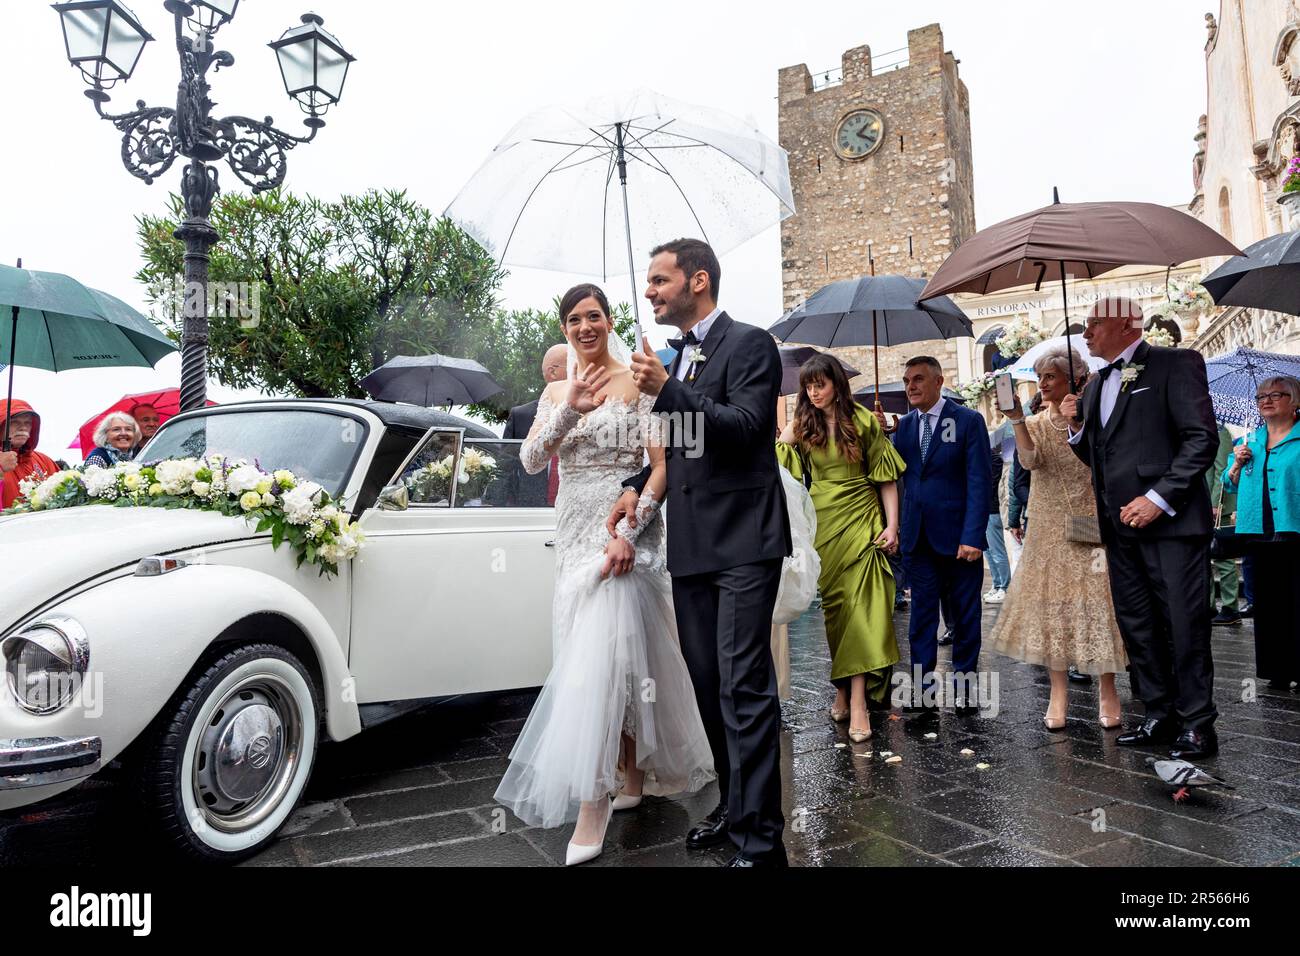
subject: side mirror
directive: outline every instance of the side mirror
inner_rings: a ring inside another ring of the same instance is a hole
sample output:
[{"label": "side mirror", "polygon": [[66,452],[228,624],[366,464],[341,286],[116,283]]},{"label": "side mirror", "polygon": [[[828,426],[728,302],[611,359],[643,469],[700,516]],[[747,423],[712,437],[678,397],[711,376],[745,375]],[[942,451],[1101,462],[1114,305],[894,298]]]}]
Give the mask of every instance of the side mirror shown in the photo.
[{"label": "side mirror", "polygon": [[385,487],[380,491],[377,501],[377,507],[383,511],[406,511],[409,506],[409,495],[407,487],[404,483],[399,482]]}]

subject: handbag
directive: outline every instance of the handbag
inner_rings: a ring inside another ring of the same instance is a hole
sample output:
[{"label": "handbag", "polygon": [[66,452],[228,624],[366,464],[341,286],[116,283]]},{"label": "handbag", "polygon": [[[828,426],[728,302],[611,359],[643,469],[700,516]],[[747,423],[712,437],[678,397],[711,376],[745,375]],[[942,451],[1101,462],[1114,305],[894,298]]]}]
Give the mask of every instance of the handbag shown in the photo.
[{"label": "handbag", "polygon": [[1212,561],[1233,560],[1245,556],[1249,553],[1251,546],[1262,540],[1262,535],[1249,535],[1237,534],[1235,525],[1224,526],[1222,503],[1224,491],[1220,480],[1218,500],[1216,507],[1217,515],[1210,546],[1210,556]]},{"label": "handbag", "polygon": [[1065,537],[1067,541],[1092,546],[1100,546],[1102,542],[1100,534],[1099,521],[1095,515],[1068,515],[1067,520]]},{"label": "handbag", "polygon": [[[1096,514],[1066,514],[1065,541],[1095,547],[1102,545],[1099,522]],[[1064,492],[1062,501],[1070,501],[1069,487],[1064,478],[1053,470],[1054,477],[1060,484]]]},{"label": "handbag", "polygon": [[784,467],[778,466],[784,493],[791,534],[792,554],[784,559],[778,592],[773,612],[773,625],[789,624],[806,611],[816,596],[822,561],[815,548],[817,520],[816,510],[808,493]]}]

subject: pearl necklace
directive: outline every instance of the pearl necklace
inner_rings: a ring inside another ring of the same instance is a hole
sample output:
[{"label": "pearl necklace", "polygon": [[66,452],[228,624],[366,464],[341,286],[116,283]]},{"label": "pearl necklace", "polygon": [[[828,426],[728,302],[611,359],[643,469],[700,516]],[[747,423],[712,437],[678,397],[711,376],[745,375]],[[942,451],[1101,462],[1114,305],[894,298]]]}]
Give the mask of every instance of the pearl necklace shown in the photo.
[{"label": "pearl necklace", "polygon": [[1049,408],[1047,418],[1049,424],[1055,431],[1064,433],[1069,431],[1069,425],[1067,420],[1063,427],[1057,427],[1052,418],[1052,412]]}]

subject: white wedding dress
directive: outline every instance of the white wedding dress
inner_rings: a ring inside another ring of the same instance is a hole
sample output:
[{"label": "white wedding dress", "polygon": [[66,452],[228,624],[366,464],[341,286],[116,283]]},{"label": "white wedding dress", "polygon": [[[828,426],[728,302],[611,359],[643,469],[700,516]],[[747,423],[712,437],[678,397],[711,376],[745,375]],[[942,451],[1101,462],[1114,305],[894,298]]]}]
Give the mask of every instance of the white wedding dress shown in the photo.
[{"label": "white wedding dress", "polygon": [[542,395],[532,433],[522,446],[520,459],[528,473],[539,473],[556,453],[560,463],[555,545],[557,566],[553,612],[553,663],[551,672],[510,755],[510,765],[494,797],[529,825],[552,827],[576,820],[580,801],[595,801],[619,790],[623,775],[620,763],[622,732],[636,739],[636,766],[645,771],[643,792],[654,796],[696,791],[714,777],[712,757],[679,644],[665,555],[663,518],[643,504],[633,572],[600,580],[609,535],[605,523],[622,491],[621,482],[642,469],[654,398],[642,396],[635,405],[613,396],[585,416]]}]

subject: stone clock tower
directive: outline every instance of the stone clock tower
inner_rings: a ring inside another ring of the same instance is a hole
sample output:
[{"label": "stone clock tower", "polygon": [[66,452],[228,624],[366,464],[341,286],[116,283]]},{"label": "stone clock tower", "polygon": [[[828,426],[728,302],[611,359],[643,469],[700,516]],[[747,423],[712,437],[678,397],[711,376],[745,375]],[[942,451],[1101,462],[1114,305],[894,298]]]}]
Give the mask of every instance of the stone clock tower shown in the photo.
[{"label": "stone clock tower", "polygon": [[[870,47],[860,46],[843,53],[841,75],[813,77],[806,65],[784,68],[779,72],[779,139],[788,154],[796,214],[782,224],[783,311],[830,282],[870,274],[869,249],[878,274],[932,275],[939,264],[975,230],[969,100],[955,57],[946,51],[938,23],[909,31],[906,63],[900,51],[885,56],[874,70]],[[956,343],[921,344],[881,352],[881,380],[898,380],[904,354],[934,353],[945,367],[949,386],[956,382]],[[836,350],[865,373],[870,371],[870,349]]]}]

